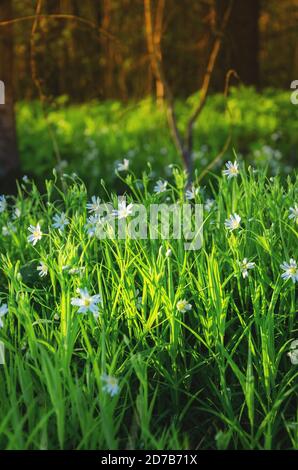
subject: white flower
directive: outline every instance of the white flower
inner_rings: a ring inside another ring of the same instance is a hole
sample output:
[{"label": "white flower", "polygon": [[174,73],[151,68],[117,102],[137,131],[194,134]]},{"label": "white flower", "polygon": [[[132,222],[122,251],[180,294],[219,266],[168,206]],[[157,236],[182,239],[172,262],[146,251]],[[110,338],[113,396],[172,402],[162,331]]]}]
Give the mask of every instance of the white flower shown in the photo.
[{"label": "white flower", "polygon": [[143,304],[143,300],[141,295],[139,295],[140,293],[139,289],[136,289],[135,293],[136,301],[136,307],[139,311],[141,309]]},{"label": "white flower", "polygon": [[244,258],[242,262],[239,262],[240,268],[243,278],[249,277],[248,276],[248,270],[250,269],[254,269],[255,267],[255,263],[253,262],[248,262],[247,258]]},{"label": "white flower", "polygon": [[86,268],[83,265],[82,267],[72,268],[71,267],[68,271],[70,275],[76,275],[83,274]]},{"label": "white flower", "polygon": [[170,164],[165,167],[165,171],[166,175],[171,176],[173,174],[174,168],[174,164]]},{"label": "white flower", "polygon": [[154,192],[159,194],[160,193],[165,192],[167,188],[167,181],[158,180],[154,187]]},{"label": "white flower", "polygon": [[56,171],[60,173],[68,166],[68,162],[65,160],[61,160],[60,163],[59,161],[55,167]]},{"label": "white flower", "polygon": [[64,212],[63,212],[59,215],[60,214],[56,214],[53,218],[53,227],[60,230],[60,231],[64,231],[65,227],[69,224],[69,221]]},{"label": "white flower", "polygon": [[7,226],[3,226],[2,229],[2,235],[6,237],[7,236],[11,233],[10,232]]},{"label": "white flower", "polygon": [[273,133],[272,132],[271,139],[274,141],[278,140],[281,136],[281,132],[279,131],[277,131]]},{"label": "white flower", "polygon": [[291,258],[289,263],[284,262],[284,263],[280,265],[281,269],[285,272],[280,276],[285,280],[292,279],[293,283],[298,282],[298,271],[297,264],[295,260]]},{"label": "white flower", "polygon": [[236,213],[235,213],[228,218],[230,219],[226,219],[225,223],[225,227],[229,230],[232,231],[240,227],[241,217]]},{"label": "white flower", "polygon": [[186,190],[185,195],[185,196],[187,200],[191,200],[195,199],[195,197],[199,192],[199,188],[196,188],[193,184],[190,189]]},{"label": "white flower", "polygon": [[1,329],[4,325],[2,318],[2,317],[8,313],[8,309],[7,304],[2,304],[4,305],[0,305],[0,327]]},{"label": "white flower", "polygon": [[129,163],[130,163],[128,159],[124,159],[123,162],[118,163],[116,169],[119,172],[128,171],[129,167]]},{"label": "white flower", "polygon": [[134,157],[136,154],[137,150],[135,149],[131,149],[127,152],[127,156],[132,157]]},{"label": "white flower", "polygon": [[293,365],[297,365],[298,363],[298,340],[294,340],[291,344],[290,346],[290,350],[287,355],[288,355]]},{"label": "white flower", "polygon": [[189,311],[192,309],[192,305],[188,303],[184,298],[183,300],[179,300],[176,305],[177,310],[182,313],[186,313],[184,312]]},{"label": "white flower", "polygon": [[170,257],[172,254],[172,250],[170,249],[169,248],[166,252],[166,257]]},{"label": "white flower", "polygon": [[128,205],[126,205],[126,201],[120,201],[118,205],[118,210],[113,210],[111,214],[119,219],[127,218],[128,216],[132,214],[132,212],[133,204],[131,203]]},{"label": "white flower", "polygon": [[39,271],[39,276],[42,277],[46,276],[48,273],[48,268],[44,262],[40,262],[39,266],[37,268],[38,273]]},{"label": "white flower", "polygon": [[206,200],[204,205],[204,209],[208,212],[210,212],[215,203],[214,199],[209,198],[207,199]]},{"label": "white flower", "polygon": [[20,218],[21,214],[21,211],[17,206],[14,211],[13,218],[15,219]]},{"label": "white flower", "polygon": [[87,203],[86,208],[87,206],[87,210],[91,213],[95,213],[95,214],[99,213],[101,204],[101,200],[99,197],[93,196],[92,195],[91,202],[92,203]]},{"label": "white flower", "polygon": [[226,170],[223,170],[223,175],[227,176],[228,179],[230,179],[234,177],[237,177],[239,173],[239,168],[238,163],[236,160],[233,164],[230,160],[226,164]]},{"label": "white flower", "polygon": [[39,222],[36,226],[30,225],[31,226],[27,229],[31,232],[31,235],[28,236],[27,239],[28,242],[33,244],[34,247],[38,241],[41,240],[43,234],[42,233]]},{"label": "white flower", "polygon": [[5,197],[6,196],[2,195],[0,197],[0,213],[2,213],[6,210],[7,206],[7,202]]},{"label": "white flower", "polygon": [[298,207],[296,203],[294,207],[290,207],[289,212],[290,210],[289,219],[293,219],[295,222],[296,223],[298,224]]},{"label": "white flower", "polygon": [[22,179],[24,183],[28,183],[30,181],[27,175],[24,175],[22,178]]},{"label": "white flower", "polygon": [[8,222],[7,226],[3,226],[2,228],[2,232],[3,236],[8,236],[12,234],[12,233],[16,233],[17,229],[11,222]]},{"label": "white flower", "polygon": [[107,393],[112,397],[113,397],[119,393],[119,382],[117,378],[106,374],[104,374],[102,375],[103,387],[103,391]]},{"label": "white flower", "polygon": [[102,302],[101,296],[99,295],[100,294],[91,296],[86,288],[82,289],[77,289],[78,294],[79,292],[80,297],[71,299],[71,305],[79,307],[78,313],[82,313],[84,314],[88,312],[89,311],[96,317],[98,317],[99,313],[98,312],[98,306],[97,304]]},{"label": "white flower", "polygon": [[97,215],[90,216],[87,220],[87,222],[84,227],[86,230],[89,237],[91,237],[95,236],[98,226],[101,222],[101,218],[96,214]]}]

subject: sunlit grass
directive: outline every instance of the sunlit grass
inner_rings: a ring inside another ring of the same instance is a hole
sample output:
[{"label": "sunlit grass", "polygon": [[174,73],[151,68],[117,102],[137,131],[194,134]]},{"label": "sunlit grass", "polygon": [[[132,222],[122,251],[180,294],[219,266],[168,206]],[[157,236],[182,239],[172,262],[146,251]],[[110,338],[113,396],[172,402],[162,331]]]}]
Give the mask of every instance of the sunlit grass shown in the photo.
[{"label": "sunlit grass", "polygon": [[[295,175],[282,183],[278,177],[269,180],[263,171],[255,172],[241,167],[239,176],[229,180],[224,177],[212,177],[209,188],[194,192],[195,202],[204,204],[210,197],[216,201],[204,213],[204,247],[198,251],[184,251],[182,240],[99,240],[86,233],[87,202],[91,200],[83,183],[77,177],[64,177],[64,193],[58,180],[47,181],[45,194],[40,194],[32,182],[21,182],[17,198],[7,198],[7,207],[0,213],[1,235],[0,303],[9,305],[0,334],[6,350],[6,365],[0,366],[0,449],[87,449],[150,448],[157,449],[212,448],[263,449],[298,448],[297,369],[288,355],[291,342],[298,338],[296,283],[282,278],[281,264],[297,258],[297,220],[289,217],[297,201],[298,187]],[[141,182],[131,173],[126,180],[128,203],[183,202],[185,176],[175,169],[164,193],[153,193],[156,181],[144,174]],[[77,288],[86,288],[91,296],[100,295],[102,302],[98,303],[98,315],[80,314],[72,299],[78,297]],[[34,246],[28,240],[28,226],[39,224],[43,235]],[[232,231],[225,228],[225,221],[234,212],[241,216],[240,227]],[[69,222],[62,231],[53,227],[53,217],[64,212]],[[105,381],[105,374],[118,380],[110,382],[116,394],[110,394]],[[245,258],[253,264],[244,277],[242,263]],[[43,262],[48,272],[42,278],[37,268]],[[106,200],[115,202],[116,195],[107,193]]]},{"label": "sunlit grass", "polygon": [[[131,167],[139,176],[151,163],[153,175],[157,177],[168,177],[169,173],[168,165],[180,163],[175,147],[170,137],[165,114],[150,99],[126,104],[114,102],[93,102],[86,104],[69,105],[64,99],[58,99],[47,109],[48,121],[44,118],[39,102],[19,103],[17,109],[18,141],[23,172],[38,178],[40,183],[52,174],[53,167],[58,166],[62,173],[76,171],[92,191],[97,191],[99,179],[104,175],[107,184],[116,188],[118,183],[114,171],[115,166],[126,157]],[[288,91],[264,90],[259,94],[252,88],[241,87],[236,89],[231,89],[227,102],[222,94],[213,95],[208,98],[206,105],[195,127],[194,138],[194,167],[200,172],[221,152],[228,137],[232,137],[228,151],[224,155],[225,159],[233,159],[233,148],[249,162],[255,164],[269,164],[272,173],[282,172],[289,173],[294,165],[297,157],[298,133],[297,107],[291,104]],[[197,95],[191,97],[185,102],[177,102],[176,107],[179,124],[184,129],[186,120],[197,101]],[[54,134],[58,145],[61,161],[58,165],[50,135]],[[223,162],[218,162],[217,171],[221,168]],[[51,134],[48,128],[49,121],[51,126]]]}]

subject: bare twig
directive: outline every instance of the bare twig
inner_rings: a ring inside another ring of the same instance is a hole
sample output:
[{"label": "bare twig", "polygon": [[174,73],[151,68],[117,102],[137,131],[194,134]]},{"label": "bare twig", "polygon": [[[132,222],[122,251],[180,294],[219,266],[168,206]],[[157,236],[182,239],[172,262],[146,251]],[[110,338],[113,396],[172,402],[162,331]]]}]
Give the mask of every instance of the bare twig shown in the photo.
[{"label": "bare twig", "polygon": [[178,151],[184,159],[184,152],[182,136],[179,131],[174,106],[174,99],[163,69],[162,60],[161,42],[162,28],[163,13],[165,6],[165,0],[159,0],[157,7],[155,26],[153,29],[152,17],[151,0],[144,0],[145,12],[145,22],[146,26],[148,50],[151,58],[154,69],[153,68],[157,82],[162,85],[163,93],[166,102],[168,123],[172,136],[173,140]]},{"label": "bare twig", "polygon": [[59,170],[60,170],[61,157],[58,144],[56,138],[55,133],[49,120],[47,112],[45,107],[46,101],[46,97],[43,92],[41,82],[38,75],[37,66],[35,58],[36,53],[35,42],[35,35],[38,27],[38,23],[40,18],[40,14],[42,7],[42,0],[37,0],[36,10],[35,14],[35,18],[33,22],[32,27],[30,39],[30,63],[31,69],[32,79],[37,89],[39,96],[44,116],[47,126],[49,135],[53,145],[53,148]]},{"label": "bare twig", "polygon": [[151,66],[156,79],[162,83],[165,91],[165,97],[167,108],[167,115],[169,127],[177,150],[181,156],[190,181],[192,174],[193,158],[192,154],[193,146],[193,128],[195,123],[202,111],[204,107],[210,86],[211,79],[219,52],[221,47],[223,36],[231,14],[234,0],[230,0],[228,7],[224,14],[220,30],[214,43],[210,56],[200,92],[200,97],[199,102],[188,121],[184,138],[179,130],[174,107],[174,100],[163,70],[162,58],[160,42],[156,44],[153,39],[154,35],[152,17],[151,0],[144,0],[144,8],[146,32],[147,46],[151,62]]},{"label": "bare twig", "polygon": [[[153,39],[155,50],[158,55],[158,59],[161,63],[162,61],[161,41],[163,24],[163,19],[165,4],[165,0],[159,0],[157,5],[156,12],[155,24],[153,34]],[[157,101],[159,106],[162,106],[165,92],[163,83],[159,79],[156,82],[156,87]]]},{"label": "bare twig", "polygon": [[8,25],[12,25],[20,22],[33,21],[30,38],[30,63],[32,79],[37,89],[42,108],[42,111],[46,122],[49,135],[52,142],[55,156],[60,171],[61,156],[57,140],[51,123],[49,120],[45,104],[47,100],[42,88],[42,82],[39,77],[36,60],[36,56],[35,37],[39,22],[42,19],[64,20],[73,21],[86,26],[92,29],[100,35],[103,35],[112,40],[120,46],[120,42],[115,37],[106,30],[89,20],[75,15],[67,14],[41,14],[42,6],[42,0],[37,0],[35,14],[18,18],[5,20],[0,22],[0,26],[4,27]]},{"label": "bare twig", "polygon": [[162,57],[156,50],[156,45],[153,40],[153,25],[152,21],[151,0],[144,0],[144,9],[145,19],[146,33],[147,45],[153,72],[157,80],[162,81],[165,93],[165,97],[167,108],[167,116],[169,125],[173,140],[177,149],[179,153],[183,156],[183,144],[182,140],[177,124],[177,120],[174,109],[173,97],[171,91],[164,74],[162,64],[158,57]]},{"label": "bare twig", "polygon": [[[232,140],[232,124],[231,124],[229,133],[221,151],[218,153],[204,169],[200,174],[198,178],[198,182],[200,182],[206,175],[216,164],[218,162],[219,162],[224,155],[228,149]],[[226,100],[226,109],[230,115],[230,116],[232,120],[232,114],[229,108],[227,99],[230,85],[230,81],[233,76],[237,79],[240,80],[238,75],[236,71],[233,69],[231,69],[227,72],[225,80],[224,96]]]},{"label": "bare twig", "polygon": [[188,122],[185,140],[189,152],[193,151],[192,150],[192,135],[193,127],[197,119],[201,113],[206,101],[207,96],[209,91],[211,78],[213,73],[216,61],[221,47],[223,36],[225,30],[232,11],[233,1],[231,0],[227,9],[224,15],[220,31],[214,43],[209,59],[206,71],[203,79],[203,83],[200,92],[200,98],[199,103],[196,109],[195,109]]},{"label": "bare twig", "polygon": [[[120,48],[121,44],[120,41],[116,37],[106,30],[89,20],[85,18],[74,15],[68,14],[40,14],[38,19],[50,19],[74,21],[80,24],[87,26],[93,30],[100,35],[103,35],[114,41]],[[36,19],[36,15],[30,15],[17,18],[6,20],[0,22],[0,27],[28,21],[33,21],[33,24]]]}]

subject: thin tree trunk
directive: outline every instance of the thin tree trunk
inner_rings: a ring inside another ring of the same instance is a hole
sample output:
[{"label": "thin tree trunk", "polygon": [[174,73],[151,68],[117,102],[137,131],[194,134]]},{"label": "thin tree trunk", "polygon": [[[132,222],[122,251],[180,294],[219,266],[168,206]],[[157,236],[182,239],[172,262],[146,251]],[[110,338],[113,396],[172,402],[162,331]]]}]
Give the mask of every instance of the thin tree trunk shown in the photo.
[{"label": "thin tree trunk", "polygon": [[229,0],[227,8],[223,16],[220,29],[214,42],[209,58],[207,67],[200,92],[199,102],[193,111],[188,121],[184,138],[179,129],[176,115],[173,95],[166,78],[163,67],[162,54],[157,50],[154,41],[154,32],[152,18],[152,11],[151,0],[144,0],[144,8],[145,28],[147,44],[152,70],[157,79],[162,82],[164,88],[168,122],[170,131],[177,150],[182,158],[183,163],[188,174],[188,184],[191,184],[193,169],[193,127],[201,112],[205,104],[207,96],[209,91],[210,83],[214,68],[221,46],[223,36],[232,11],[234,0]]},{"label": "thin tree trunk", "polygon": [[[112,46],[111,42],[108,37],[102,37],[102,52],[105,56],[104,71],[105,97],[110,99],[110,98],[114,97],[113,83],[114,65],[114,59]],[[112,6],[110,0],[103,0],[102,5],[103,10],[103,14],[102,27],[105,29],[109,30],[111,26],[111,22]]]},{"label": "thin tree trunk", "polygon": [[[14,107],[13,84],[13,36],[12,25],[0,28],[0,80],[4,81],[5,89],[5,104],[0,106],[0,192],[10,191],[19,168],[19,162],[17,149],[16,130]],[[11,0],[2,0],[1,4],[0,21],[12,18]]]},{"label": "thin tree trunk", "polygon": [[162,31],[163,14],[164,12],[165,0],[159,0],[157,5],[154,26],[153,23],[151,5],[151,0],[144,1],[145,11],[145,22],[147,45],[148,51],[150,56],[151,64],[154,68],[154,72],[156,92],[156,97],[158,105],[162,105],[164,100],[165,94],[165,88],[164,84],[159,75],[158,70],[158,63],[162,63],[161,41]]},{"label": "thin tree trunk", "polygon": [[[165,0],[159,0],[157,5],[155,21],[155,26],[153,34],[153,40],[156,52],[158,55],[158,59],[161,63],[162,61],[161,41],[162,35],[162,31],[163,19],[165,4]],[[162,107],[163,105],[165,94],[164,84],[162,82],[159,78],[156,78],[156,97],[158,106]]]}]

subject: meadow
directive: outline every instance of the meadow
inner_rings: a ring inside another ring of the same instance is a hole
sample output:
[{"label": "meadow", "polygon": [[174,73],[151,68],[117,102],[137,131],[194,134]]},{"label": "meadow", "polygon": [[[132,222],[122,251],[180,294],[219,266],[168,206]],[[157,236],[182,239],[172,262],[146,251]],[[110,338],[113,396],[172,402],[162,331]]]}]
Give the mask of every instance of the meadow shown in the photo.
[{"label": "meadow", "polygon": [[[108,101],[102,103],[70,104],[66,96],[55,99],[51,106],[46,106],[46,119],[39,103],[35,102],[18,103],[17,112],[17,123],[19,147],[23,172],[33,177],[44,188],[44,179],[52,176],[53,166],[62,173],[76,172],[85,182],[90,192],[98,192],[100,179],[104,177],[106,184],[113,189],[119,189],[119,181],[114,173],[115,165],[126,157],[130,162],[130,168],[138,175],[151,166],[152,176],[167,178],[170,173],[168,165],[181,163],[171,139],[166,123],[165,113],[156,107],[155,102],[149,99],[138,102],[124,103]],[[222,94],[210,96],[200,118],[195,125],[194,140],[194,150],[195,166],[199,174],[222,150],[228,138],[232,140],[222,160],[217,161],[212,170],[219,173],[224,161],[234,159],[234,148],[237,152],[238,159],[243,158],[247,163],[269,168],[271,175],[281,171],[286,174],[290,174],[297,161],[298,133],[297,107],[290,104],[290,96],[288,92],[270,89],[257,93],[253,88],[241,87],[231,89],[227,100]],[[196,95],[183,102],[177,100],[176,105],[179,126],[183,129],[190,112],[198,101]],[[58,147],[58,154],[53,150]]]},{"label": "meadow", "polygon": [[[294,171],[288,176],[275,176],[260,165],[222,165],[209,179],[208,185],[201,187],[195,177],[192,189],[185,193],[186,175],[173,165],[165,183],[157,167],[155,171],[119,166],[115,175],[113,163],[104,158],[109,152],[121,161],[132,147],[140,152],[148,145],[148,155],[163,147],[155,136],[156,119],[148,114],[144,117],[152,133],[141,132],[137,144],[123,131],[105,133],[102,126],[90,162],[89,190],[77,175],[57,175],[47,180],[41,193],[32,179],[25,177],[19,183],[17,196],[2,197],[0,201],[0,339],[5,347],[6,364],[0,367],[0,449],[298,449],[298,350],[297,291],[298,181]],[[117,209],[112,179],[123,186],[129,204],[177,203],[204,204],[204,245],[199,251],[184,251],[182,240],[99,239],[96,235],[98,194]],[[20,141],[33,158],[26,163],[28,171],[46,154],[42,121],[34,118],[34,108],[24,104],[20,109],[19,125],[25,129]],[[58,110],[54,120],[61,129],[61,139],[75,150],[77,160],[81,151],[78,131],[81,109],[71,108],[72,119],[68,119],[68,110]],[[253,145],[265,145],[265,132],[275,133],[280,117],[269,110],[265,126],[259,126],[259,137]],[[94,139],[99,130],[91,108],[84,121],[86,137]],[[162,167],[173,162],[171,150],[162,152]],[[144,127],[135,116],[133,134]],[[220,134],[221,119],[216,119],[214,134]],[[79,168],[89,173],[85,159]],[[51,168],[48,160],[40,176]],[[244,119],[249,120],[249,110],[243,110]],[[114,114],[113,104],[105,109]],[[287,138],[284,146],[295,145]]]}]

